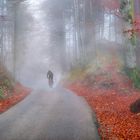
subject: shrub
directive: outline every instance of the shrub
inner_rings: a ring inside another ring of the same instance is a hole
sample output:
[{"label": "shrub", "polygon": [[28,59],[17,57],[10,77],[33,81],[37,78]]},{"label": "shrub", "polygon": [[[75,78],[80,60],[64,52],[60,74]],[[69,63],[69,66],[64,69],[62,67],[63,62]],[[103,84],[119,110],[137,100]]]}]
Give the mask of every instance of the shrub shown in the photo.
[{"label": "shrub", "polygon": [[0,86],[0,99],[3,99],[4,97],[4,92],[2,88]]}]

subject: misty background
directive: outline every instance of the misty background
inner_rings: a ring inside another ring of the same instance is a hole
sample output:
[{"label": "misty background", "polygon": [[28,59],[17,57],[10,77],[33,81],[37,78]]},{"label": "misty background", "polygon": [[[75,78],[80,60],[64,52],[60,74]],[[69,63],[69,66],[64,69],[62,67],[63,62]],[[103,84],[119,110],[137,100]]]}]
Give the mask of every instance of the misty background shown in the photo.
[{"label": "misty background", "polygon": [[[47,71],[50,70],[54,73],[56,85],[64,77],[74,68],[84,68],[90,65],[95,68],[102,67],[106,63],[111,63],[112,58],[114,54],[123,62],[125,61],[123,52],[126,41],[125,37],[122,31],[124,26],[124,23],[122,19],[115,15],[114,10],[110,9],[106,4],[104,0],[71,0],[73,1],[65,0],[42,0],[38,1],[32,0],[24,0],[19,3],[10,0],[0,4],[3,6],[1,12],[6,11],[6,17],[12,17],[8,19],[8,25],[5,20],[0,26],[4,26],[9,32],[4,32],[3,38],[7,36],[5,43],[9,42],[12,45],[7,44],[8,48],[5,52],[5,57],[6,59],[5,64],[13,74],[16,79],[25,85],[32,87],[38,87],[36,86],[47,87]],[[115,9],[116,14],[119,9]]]}]

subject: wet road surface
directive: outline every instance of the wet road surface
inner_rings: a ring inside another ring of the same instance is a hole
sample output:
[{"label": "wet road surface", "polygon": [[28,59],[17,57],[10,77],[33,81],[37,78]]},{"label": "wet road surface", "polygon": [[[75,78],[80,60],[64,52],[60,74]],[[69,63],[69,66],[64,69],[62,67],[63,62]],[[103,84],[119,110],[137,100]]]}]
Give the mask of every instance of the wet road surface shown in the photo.
[{"label": "wet road surface", "polygon": [[69,91],[65,89],[60,88],[56,88],[50,90],[46,92],[45,90],[36,91],[31,94],[24,100],[6,112],[0,115],[0,140],[98,140],[99,138],[96,126],[94,122],[96,121],[89,107],[85,101],[85,100],[77,96]]}]

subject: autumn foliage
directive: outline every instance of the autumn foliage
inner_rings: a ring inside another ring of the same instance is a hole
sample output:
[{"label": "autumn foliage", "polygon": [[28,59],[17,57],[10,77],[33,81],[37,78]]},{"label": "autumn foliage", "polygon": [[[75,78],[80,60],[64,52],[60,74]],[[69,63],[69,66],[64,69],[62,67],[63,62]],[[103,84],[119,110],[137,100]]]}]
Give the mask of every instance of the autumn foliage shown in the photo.
[{"label": "autumn foliage", "polygon": [[[11,92],[11,95],[8,97],[4,99],[1,99],[0,102],[0,113],[2,113],[8,110],[8,109],[22,100],[31,92],[31,90],[23,86],[19,83],[17,83],[14,88]],[[6,91],[5,89],[4,94],[6,94],[7,90]]]},{"label": "autumn foliage", "polygon": [[69,85],[68,88],[75,92],[78,96],[80,96],[84,97],[91,107],[96,113],[97,119],[99,123],[99,128],[98,130],[103,140],[140,140],[140,113],[132,113],[131,110],[131,105],[135,103],[136,100],[140,99],[140,91],[135,89],[132,84],[131,82],[125,74],[118,71],[117,71],[115,67],[114,68],[111,66],[107,66],[102,72],[98,72],[98,74],[90,74],[85,77],[83,81],[75,82]]}]

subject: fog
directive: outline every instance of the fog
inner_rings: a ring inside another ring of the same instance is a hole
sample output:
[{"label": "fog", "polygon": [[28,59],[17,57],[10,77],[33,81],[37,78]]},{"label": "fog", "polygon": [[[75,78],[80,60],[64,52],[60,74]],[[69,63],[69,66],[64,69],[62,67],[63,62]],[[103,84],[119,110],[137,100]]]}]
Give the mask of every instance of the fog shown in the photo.
[{"label": "fog", "polygon": [[63,31],[62,29],[63,25],[62,17],[57,17],[56,13],[54,13],[54,8],[55,8],[58,12],[60,7],[54,7],[54,3],[56,2],[45,0],[36,1],[32,0],[28,0],[20,4],[17,10],[18,11],[17,16],[17,22],[16,26],[17,30],[17,64],[17,73],[16,71],[17,79],[20,81],[24,84],[28,85],[35,87],[38,85],[42,84],[42,86],[47,86],[47,71],[50,70],[54,72],[55,78],[55,82],[56,84],[59,80],[62,74],[62,72],[60,56],[63,55],[61,51],[64,45],[64,36],[61,35]]},{"label": "fog", "polygon": [[117,58],[124,62],[123,58],[123,46],[125,42],[125,39],[122,32],[123,24],[122,19],[118,17],[110,10],[104,7],[103,3],[101,3],[105,1],[93,1],[91,8],[90,5],[90,1],[85,2],[83,1],[80,2],[80,7],[78,7],[78,3],[75,1],[71,1],[62,0],[61,2],[56,0],[42,0],[38,1],[32,0],[27,0],[22,2],[17,6],[16,13],[16,69],[16,79],[25,85],[35,88],[42,87],[47,87],[47,80],[46,75],[48,70],[50,70],[54,73],[55,77],[55,84],[57,85],[62,78],[74,67],[78,67],[79,65],[96,64],[96,67],[102,66],[107,56],[109,64],[113,53],[111,52],[115,51],[118,56]]}]

